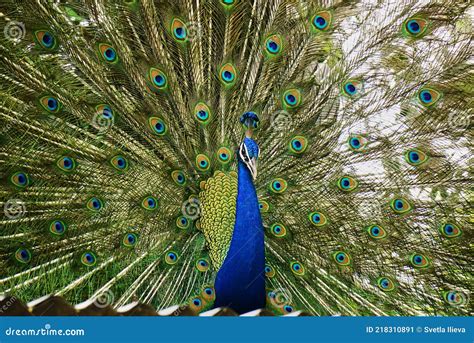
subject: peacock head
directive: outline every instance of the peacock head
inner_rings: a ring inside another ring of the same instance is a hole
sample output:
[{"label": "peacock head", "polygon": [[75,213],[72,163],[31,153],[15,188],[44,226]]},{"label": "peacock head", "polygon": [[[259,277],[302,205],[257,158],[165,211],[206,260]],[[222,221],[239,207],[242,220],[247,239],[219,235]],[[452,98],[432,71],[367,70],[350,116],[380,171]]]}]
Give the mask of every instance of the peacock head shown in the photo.
[{"label": "peacock head", "polygon": [[257,175],[257,160],[259,153],[259,149],[258,145],[251,137],[254,129],[257,129],[259,125],[259,120],[258,115],[254,112],[246,112],[240,117],[240,121],[246,130],[246,136],[240,146],[239,151],[239,156],[241,161],[243,161],[251,173],[254,180],[256,179]]},{"label": "peacock head", "polygon": [[259,125],[259,120],[258,116],[255,112],[249,111],[250,112],[246,112],[240,117],[240,121],[243,126],[246,129],[246,133],[247,137],[251,137],[252,134],[254,130],[258,129]]}]

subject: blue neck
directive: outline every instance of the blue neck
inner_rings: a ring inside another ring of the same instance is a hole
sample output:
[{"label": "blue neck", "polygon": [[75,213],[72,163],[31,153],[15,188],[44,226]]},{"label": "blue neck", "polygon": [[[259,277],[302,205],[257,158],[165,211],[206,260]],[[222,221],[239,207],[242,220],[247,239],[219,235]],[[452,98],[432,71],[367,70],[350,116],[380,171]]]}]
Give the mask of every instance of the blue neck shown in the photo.
[{"label": "blue neck", "polygon": [[244,313],[256,309],[265,307],[265,286],[264,269],[265,265],[264,246],[264,232],[258,204],[258,199],[250,171],[239,158],[238,167],[238,190],[236,208],[236,219],[230,247],[226,258],[217,275],[215,283],[216,297],[215,307],[227,306],[240,313]]}]

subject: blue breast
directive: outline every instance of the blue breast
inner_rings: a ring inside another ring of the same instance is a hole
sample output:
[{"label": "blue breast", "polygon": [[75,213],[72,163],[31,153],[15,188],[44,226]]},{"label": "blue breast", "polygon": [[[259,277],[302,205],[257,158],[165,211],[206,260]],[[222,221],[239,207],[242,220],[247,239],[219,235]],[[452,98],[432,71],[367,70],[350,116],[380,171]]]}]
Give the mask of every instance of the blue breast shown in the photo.
[{"label": "blue breast", "polygon": [[239,158],[238,167],[238,190],[236,208],[236,219],[230,247],[226,258],[221,268],[218,272],[215,283],[216,296],[215,307],[228,306],[241,314],[265,306],[265,286],[264,269],[265,265],[264,246],[264,232],[258,204],[258,199],[250,171]]}]

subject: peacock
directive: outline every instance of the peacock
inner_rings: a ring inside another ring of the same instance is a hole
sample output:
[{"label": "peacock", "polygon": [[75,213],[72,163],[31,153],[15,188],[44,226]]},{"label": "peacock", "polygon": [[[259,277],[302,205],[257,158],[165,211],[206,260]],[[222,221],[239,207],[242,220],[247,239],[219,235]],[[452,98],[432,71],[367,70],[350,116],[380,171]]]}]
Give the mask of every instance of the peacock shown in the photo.
[{"label": "peacock", "polygon": [[127,0],[23,1],[3,0],[0,5],[0,163],[2,217],[0,236],[0,291],[28,302],[49,294],[60,296],[73,304],[100,300],[115,308],[137,301],[161,309],[181,304],[198,313],[226,306],[241,314],[262,308],[281,316],[299,311],[318,316],[472,315],[473,268],[471,155],[473,90],[472,55],[472,3],[455,0],[359,0]]}]

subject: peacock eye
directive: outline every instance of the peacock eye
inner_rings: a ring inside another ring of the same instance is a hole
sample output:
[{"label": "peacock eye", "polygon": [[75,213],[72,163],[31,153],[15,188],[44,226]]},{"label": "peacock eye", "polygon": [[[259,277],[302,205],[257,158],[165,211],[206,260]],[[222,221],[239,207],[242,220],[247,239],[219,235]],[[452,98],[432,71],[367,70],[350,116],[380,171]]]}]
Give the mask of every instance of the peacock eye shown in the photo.
[{"label": "peacock eye", "polygon": [[149,117],[148,122],[149,126],[154,134],[158,136],[164,136],[167,132],[167,126],[163,120],[163,119],[156,117]]},{"label": "peacock eye", "polygon": [[96,111],[96,115],[101,116],[103,119],[108,120],[112,120],[114,119],[114,115],[113,111],[109,105],[104,104],[100,104],[95,107]]},{"label": "peacock eye", "polygon": [[67,227],[65,223],[61,220],[55,220],[51,222],[49,226],[49,230],[52,234],[57,235],[59,236],[64,234],[66,231]]},{"label": "peacock eye", "polygon": [[151,68],[149,69],[148,74],[148,81],[150,82],[151,90],[156,91],[163,90],[167,88],[168,83],[166,74],[161,70],[157,68]]},{"label": "peacock eye", "polygon": [[433,105],[438,102],[441,98],[442,97],[442,93],[432,88],[428,88],[426,87],[421,89],[418,93],[418,98],[422,105],[426,107],[429,107]]},{"label": "peacock eye", "polygon": [[309,219],[312,224],[317,227],[321,227],[327,224],[327,220],[326,216],[322,213],[318,211],[316,211],[309,214]]},{"label": "peacock eye", "polygon": [[171,176],[174,182],[178,185],[183,186],[186,184],[186,180],[185,176],[183,172],[179,170],[176,170],[171,173]]},{"label": "peacock eye", "polygon": [[421,254],[417,253],[414,254],[410,256],[410,263],[416,268],[425,268],[429,266],[430,264],[429,259],[425,256]]},{"label": "peacock eye", "polygon": [[120,171],[126,171],[128,168],[128,161],[121,155],[117,155],[113,157],[110,160],[111,165],[117,170]]},{"label": "peacock eye", "polygon": [[279,194],[284,193],[287,188],[287,183],[284,179],[280,178],[277,178],[270,182],[270,190],[272,193]]},{"label": "peacock eye", "polygon": [[318,32],[323,31],[327,31],[330,27],[332,20],[332,15],[330,11],[323,11],[316,13],[312,18],[312,22],[311,20],[313,31]]},{"label": "peacock eye", "polygon": [[354,79],[350,79],[345,82],[342,86],[343,94],[349,97],[354,97],[359,94],[362,87],[362,83],[358,80]]},{"label": "peacock eye", "polygon": [[406,199],[402,198],[394,198],[390,203],[390,205],[393,211],[397,214],[403,214],[408,212],[412,210],[412,206],[410,204]]},{"label": "peacock eye", "polygon": [[268,202],[263,200],[262,200],[260,201],[259,202],[259,208],[260,212],[265,213],[269,211],[270,207]]},{"label": "peacock eye", "polygon": [[426,33],[428,26],[428,22],[426,19],[413,17],[408,19],[404,22],[402,27],[402,31],[405,36],[414,38],[418,38],[422,36]]},{"label": "peacock eye", "polygon": [[281,238],[286,236],[287,232],[287,231],[284,225],[279,223],[276,223],[272,225],[270,229],[271,233],[276,237]]},{"label": "peacock eye", "polygon": [[297,261],[294,261],[290,263],[290,266],[292,273],[298,276],[303,276],[305,273],[305,269],[301,263]]},{"label": "peacock eye", "polygon": [[188,38],[188,30],[186,24],[181,20],[177,18],[174,18],[171,24],[171,31],[174,38],[176,40],[179,42],[183,42],[187,40]]},{"label": "peacock eye", "polygon": [[171,265],[175,264],[178,260],[178,255],[177,253],[173,251],[170,251],[165,254],[165,262],[170,265]]},{"label": "peacock eye", "polygon": [[201,294],[202,297],[207,301],[213,301],[215,298],[216,297],[214,287],[210,286],[205,286],[202,291]]},{"label": "peacock eye", "polygon": [[367,144],[367,141],[363,136],[359,135],[354,135],[350,137],[348,143],[349,143],[349,147],[354,151],[359,152],[363,151],[363,150]]},{"label": "peacock eye", "polygon": [[377,284],[380,289],[385,292],[393,291],[395,288],[395,284],[390,278],[386,277],[382,277],[377,280]]},{"label": "peacock eye", "polygon": [[51,50],[55,49],[57,45],[55,37],[53,35],[50,31],[44,30],[38,30],[34,32],[34,34],[35,38],[41,47],[47,50]]},{"label": "peacock eye", "polygon": [[233,64],[231,63],[225,63],[220,69],[219,74],[219,78],[223,85],[227,88],[231,87],[235,84],[237,72]]},{"label": "peacock eye", "polygon": [[351,262],[351,260],[350,255],[342,251],[337,251],[333,254],[333,258],[336,263],[341,266],[346,266],[350,264]]},{"label": "peacock eye", "polygon": [[178,228],[183,229],[188,229],[190,225],[190,221],[184,216],[181,216],[176,219],[176,224]]},{"label": "peacock eye", "polygon": [[197,270],[201,272],[204,272],[208,270],[210,266],[209,261],[205,258],[201,258],[197,260],[196,265],[195,265]]},{"label": "peacock eye", "polygon": [[58,113],[62,107],[59,101],[55,97],[51,96],[42,96],[44,97],[40,98],[40,103],[43,108],[50,113]]},{"label": "peacock eye", "polygon": [[97,212],[101,210],[103,206],[103,201],[100,199],[96,197],[92,197],[87,201],[86,206],[90,211]]},{"label": "peacock eye", "polygon": [[278,55],[282,50],[282,40],[281,36],[277,34],[273,34],[265,39],[264,48],[265,53],[267,57],[274,57]]},{"label": "peacock eye", "polygon": [[337,183],[338,187],[343,191],[348,192],[352,191],[356,189],[358,185],[358,182],[354,179],[353,178],[348,176],[343,176],[345,177],[340,178]]},{"label": "peacock eye", "polygon": [[138,238],[137,234],[133,233],[127,233],[123,236],[122,241],[122,245],[128,248],[132,248],[136,246],[138,239]]},{"label": "peacock eye", "polygon": [[386,237],[387,235],[387,234],[384,228],[378,225],[372,225],[367,228],[367,231],[370,237],[374,239],[382,239]]},{"label": "peacock eye", "polygon": [[56,164],[59,169],[65,172],[69,172],[73,171],[76,167],[76,163],[74,159],[70,157],[66,156],[62,156],[57,160]]},{"label": "peacock eye", "polygon": [[452,223],[445,223],[440,226],[440,231],[443,236],[447,238],[453,238],[458,237],[462,234],[462,230],[456,225]]},{"label": "peacock eye", "polygon": [[118,56],[115,49],[110,45],[105,43],[100,43],[99,46],[99,51],[100,55],[105,62],[112,64],[118,62]]},{"label": "peacock eye", "polygon": [[84,253],[83,253],[81,257],[81,261],[85,266],[90,267],[94,266],[96,264],[97,260],[96,255],[92,252],[88,251]]},{"label": "peacock eye", "polygon": [[32,258],[32,255],[30,250],[25,248],[18,248],[15,253],[15,260],[23,264],[26,264],[30,262]]},{"label": "peacock eye", "polygon": [[265,276],[269,278],[271,278],[275,276],[275,271],[270,265],[266,265],[264,270],[265,272]]},{"label": "peacock eye", "polygon": [[459,306],[464,305],[467,301],[467,295],[461,292],[452,290],[452,291],[443,292],[443,297],[445,301],[454,306]]},{"label": "peacock eye", "polygon": [[418,149],[409,149],[405,154],[405,158],[408,163],[414,166],[417,166],[422,164],[428,160],[428,156],[422,151]]},{"label": "peacock eye", "polygon": [[300,90],[296,89],[287,89],[283,94],[282,98],[284,107],[291,109],[298,107],[301,104],[302,98]]},{"label": "peacock eye", "polygon": [[194,110],[194,115],[197,121],[201,124],[205,126],[206,125],[210,122],[212,116],[211,115],[211,111],[209,107],[204,102],[200,102],[195,105]]},{"label": "peacock eye", "polygon": [[304,153],[307,148],[308,144],[308,140],[303,136],[294,136],[290,141],[289,145],[289,149],[290,153],[296,155],[300,155]]},{"label": "peacock eye", "polygon": [[203,154],[198,154],[196,157],[195,164],[198,170],[203,171],[208,171],[210,167],[210,161],[207,155]]},{"label": "peacock eye", "polygon": [[145,210],[152,211],[156,210],[158,207],[158,201],[155,197],[151,196],[146,196],[142,201],[141,205]]},{"label": "peacock eye", "polygon": [[224,164],[224,165],[229,163],[230,162],[232,157],[232,153],[231,150],[226,147],[221,147],[217,152],[217,157],[220,163]]},{"label": "peacock eye", "polygon": [[29,183],[30,183],[28,174],[27,174],[23,172],[15,172],[10,178],[10,182],[15,186],[21,188],[23,188],[29,185]]}]

